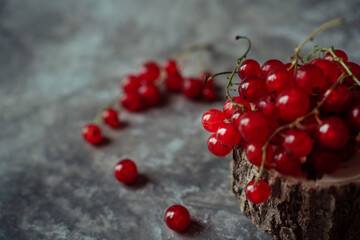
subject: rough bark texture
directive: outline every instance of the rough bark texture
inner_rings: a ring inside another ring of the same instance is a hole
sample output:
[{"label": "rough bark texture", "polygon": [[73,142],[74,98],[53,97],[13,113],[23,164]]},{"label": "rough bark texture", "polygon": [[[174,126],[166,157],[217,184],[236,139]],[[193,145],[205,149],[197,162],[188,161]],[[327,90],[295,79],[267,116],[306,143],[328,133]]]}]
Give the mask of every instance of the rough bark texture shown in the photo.
[{"label": "rough bark texture", "polygon": [[232,189],[238,198],[241,210],[246,215],[251,218],[254,225],[279,239],[297,239],[352,240],[360,240],[360,179],[358,178],[354,181],[342,181],[334,183],[286,177],[273,170],[265,171],[261,178],[268,182],[272,190],[270,198],[267,202],[257,205],[248,201],[243,190],[247,183],[255,177],[258,169],[247,161],[243,149],[239,148],[234,148],[233,155],[233,160],[231,166],[233,179],[232,184]]}]

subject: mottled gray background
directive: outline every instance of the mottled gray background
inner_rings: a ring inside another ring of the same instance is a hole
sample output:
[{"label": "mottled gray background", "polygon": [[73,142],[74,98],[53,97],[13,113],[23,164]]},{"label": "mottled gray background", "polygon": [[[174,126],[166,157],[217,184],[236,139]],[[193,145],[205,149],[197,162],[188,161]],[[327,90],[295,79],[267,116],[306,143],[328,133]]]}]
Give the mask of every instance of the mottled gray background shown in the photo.
[{"label": "mottled gray background", "polygon": [[[80,134],[82,126],[92,119],[97,109],[118,94],[119,78],[124,74],[136,70],[139,64],[146,59],[164,60],[178,49],[195,43],[210,42],[215,44],[216,48],[208,67],[214,72],[231,69],[237,56],[244,50],[244,44],[234,43],[233,38],[235,34],[247,35],[253,40],[253,48],[249,56],[262,62],[269,58],[285,59],[291,55],[293,47],[307,36],[321,23],[335,17],[341,16],[347,18],[347,23],[324,33],[316,39],[316,43],[326,46],[332,44],[347,51],[351,60],[360,62],[360,1],[280,1],[241,0],[237,1],[210,0],[184,1],[157,0],[153,1],[46,0],[12,1],[0,0],[0,239],[232,239],[247,240],[272,238],[254,228],[249,220],[240,212],[235,198],[230,189],[229,158],[214,157],[207,151],[206,142],[208,134],[201,128],[200,117],[210,105],[203,103],[193,103],[179,96],[170,96],[167,105],[141,114],[122,113],[121,118],[129,124],[126,128],[115,131],[105,128],[105,135],[112,140],[107,146],[96,148],[84,143]],[[162,219],[165,209],[176,202],[189,208],[193,221],[186,233],[174,233],[166,227]],[[134,158],[142,176],[135,186],[125,187],[114,180],[112,173],[113,165],[124,156]],[[187,68],[188,74],[194,73],[195,69]],[[210,106],[220,108],[220,101]]]}]

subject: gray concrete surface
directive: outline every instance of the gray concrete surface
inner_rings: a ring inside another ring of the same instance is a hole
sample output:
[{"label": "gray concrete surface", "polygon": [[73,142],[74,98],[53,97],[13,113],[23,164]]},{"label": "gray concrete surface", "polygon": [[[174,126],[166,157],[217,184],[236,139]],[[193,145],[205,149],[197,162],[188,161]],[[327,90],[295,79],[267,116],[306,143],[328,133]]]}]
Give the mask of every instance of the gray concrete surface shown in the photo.
[{"label": "gray concrete surface", "polygon": [[[332,44],[348,52],[351,60],[360,62],[360,1],[279,1],[242,0],[238,1],[205,0],[183,1],[158,0],[154,1],[98,1],[0,0],[0,239],[216,239],[263,240],[272,238],[253,227],[249,219],[240,212],[235,197],[230,191],[229,157],[223,158],[214,157],[207,151],[206,142],[208,134],[201,127],[200,119],[203,112],[210,107],[221,107],[221,101],[213,104],[193,103],[179,96],[170,96],[167,106],[139,114],[122,113],[122,119],[129,123],[126,128],[115,131],[105,128],[104,133],[112,142],[98,149],[84,143],[80,134],[82,126],[89,121],[103,104],[119,94],[118,83],[123,74],[134,71],[141,62],[147,59],[162,60],[184,46],[202,42],[213,42],[217,48],[207,66],[214,72],[231,69],[236,58],[245,47],[232,41],[235,34],[248,35],[253,41],[253,48],[249,56],[262,62],[270,58],[285,59],[291,55],[293,47],[307,36],[321,23],[335,17],[341,16],[347,18],[347,23],[324,33],[315,40],[317,44],[326,46]],[[176,202],[189,208],[193,221],[186,233],[178,234],[168,229],[162,220],[165,209]],[[126,187],[116,182],[112,174],[113,165],[122,157],[132,157],[136,162],[142,177],[136,186]],[[195,69],[187,68],[188,74],[194,73]]]}]

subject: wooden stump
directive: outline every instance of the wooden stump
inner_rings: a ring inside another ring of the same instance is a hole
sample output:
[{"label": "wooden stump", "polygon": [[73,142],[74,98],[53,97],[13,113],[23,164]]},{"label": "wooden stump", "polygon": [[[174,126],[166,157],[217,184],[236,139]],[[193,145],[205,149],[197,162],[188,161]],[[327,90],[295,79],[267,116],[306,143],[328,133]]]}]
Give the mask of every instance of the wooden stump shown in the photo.
[{"label": "wooden stump", "polygon": [[264,172],[261,178],[269,183],[271,190],[271,195],[268,201],[262,204],[253,204],[247,200],[244,191],[245,185],[257,175],[258,168],[249,163],[246,158],[244,150],[238,147],[233,149],[233,159],[231,164],[232,178],[232,188],[238,199],[241,211],[250,218],[255,226],[279,239],[340,240],[360,240],[360,156],[359,152],[350,160],[344,163],[344,167],[338,170],[330,176],[325,175],[319,180],[309,180],[302,178],[296,178],[285,176],[273,170],[268,170]]}]

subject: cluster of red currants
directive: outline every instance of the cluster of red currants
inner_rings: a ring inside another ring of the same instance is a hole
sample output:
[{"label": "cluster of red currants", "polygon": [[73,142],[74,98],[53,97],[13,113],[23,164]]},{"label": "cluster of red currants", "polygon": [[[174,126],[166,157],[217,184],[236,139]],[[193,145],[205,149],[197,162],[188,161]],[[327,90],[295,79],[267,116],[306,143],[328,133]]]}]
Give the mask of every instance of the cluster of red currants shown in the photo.
[{"label": "cluster of red currants", "polygon": [[[244,61],[239,65],[238,74],[241,80],[238,84],[238,90],[239,96],[231,97],[225,103],[222,111],[215,109],[211,109],[205,112],[202,117],[202,124],[207,131],[212,132],[207,142],[209,151],[217,156],[224,156],[230,153],[233,146],[239,146],[245,149],[247,159],[256,166],[274,169],[282,174],[303,177],[308,177],[310,169],[318,174],[330,174],[339,168],[342,161],[347,161],[356,151],[356,140],[359,144],[360,118],[360,90],[358,84],[351,75],[360,80],[360,65],[349,61],[346,54],[341,50],[333,50],[333,54],[329,51],[321,58],[317,58],[302,64],[286,63],[273,59],[266,61],[261,67],[257,61],[250,59]],[[252,203],[263,203],[270,197],[270,187],[266,182],[258,179],[255,186],[255,180],[250,181],[245,189],[246,196]]]},{"label": "cluster of red currants", "polygon": [[[196,100],[200,99],[211,102],[217,99],[216,88],[213,81],[204,82],[205,78],[212,74],[208,72],[201,73],[199,77],[184,77],[181,73],[176,61],[172,59],[168,59],[160,67],[155,61],[148,61],[141,65],[138,74],[129,74],[123,77],[120,84],[121,90],[121,94],[118,102],[121,107],[129,111],[136,112],[140,112],[150,108],[158,106],[164,98],[165,91],[174,92],[180,92],[186,97],[192,100]],[[102,142],[103,136],[96,117],[94,121],[84,127],[82,133],[85,140],[92,144],[97,145]],[[102,118],[104,123],[112,128],[116,128],[120,127],[121,123],[119,119],[119,112],[112,107],[113,103],[101,110]]]}]

